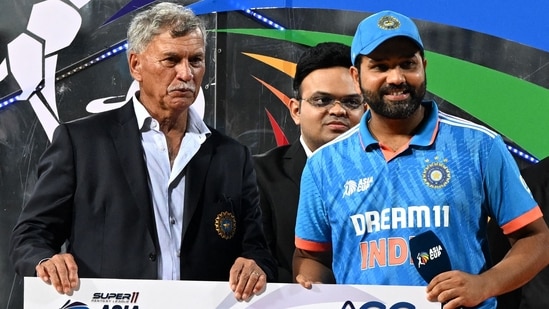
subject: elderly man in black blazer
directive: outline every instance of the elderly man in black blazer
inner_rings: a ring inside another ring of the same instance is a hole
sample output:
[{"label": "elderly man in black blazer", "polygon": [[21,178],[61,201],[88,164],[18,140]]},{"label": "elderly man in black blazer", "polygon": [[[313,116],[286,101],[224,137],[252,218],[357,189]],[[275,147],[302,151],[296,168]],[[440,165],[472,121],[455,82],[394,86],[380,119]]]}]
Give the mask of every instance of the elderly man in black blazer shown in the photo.
[{"label": "elderly man in black blazer", "polygon": [[328,42],[319,44],[306,50],[300,57],[297,64],[293,85],[295,97],[290,100],[289,109],[294,122],[300,126],[301,137],[292,144],[278,147],[254,157],[261,199],[261,206],[263,213],[263,222],[268,244],[278,263],[279,282],[294,282],[292,275],[292,260],[294,249],[294,232],[300,186],[301,174],[307,159],[314,151],[358,123],[366,108],[362,97],[354,87],[349,69],[352,64],[350,48],[344,44]]},{"label": "elderly man in black blazer", "polygon": [[[205,30],[200,20],[189,10],[173,3],[160,3],[134,17],[128,31],[128,57],[130,72],[141,88],[129,102],[119,109],[59,125],[53,139],[40,161],[36,186],[13,231],[10,248],[10,255],[17,273],[23,276],[38,276],[62,293],[70,293],[78,286],[78,278],[113,278],[187,280],[228,280],[237,300],[246,299],[264,289],[267,281],[276,278],[276,266],[266,244],[262,228],[259,200],[251,154],[246,147],[208,127],[191,107],[198,94],[205,69]],[[67,251],[60,252],[64,244]]]}]

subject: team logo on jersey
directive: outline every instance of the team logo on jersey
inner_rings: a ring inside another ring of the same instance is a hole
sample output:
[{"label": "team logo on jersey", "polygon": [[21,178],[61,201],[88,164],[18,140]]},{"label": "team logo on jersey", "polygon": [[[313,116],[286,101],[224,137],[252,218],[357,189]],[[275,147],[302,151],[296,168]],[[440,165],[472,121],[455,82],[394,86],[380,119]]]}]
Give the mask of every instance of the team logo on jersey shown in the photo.
[{"label": "team logo on jersey", "polygon": [[450,170],[448,168],[444,163],[438,161],[428,164],[423,171],[422,176],[424,183],[428,186],[435,189],[439,189],[445,187],[449,183],[451,176]]},{"label": "team logo on jersey", "polygon": [[370,187],[373,182],[373,178],[371,175],[370,177],[366,177],[358,180],[358,182],[353,180],[347,180],[344,185],[343,196],[344,197],[349,196],[356,192],[361,192],[365,191],[370,188]]},{"label": "team logo on jersey", "polygon": [[345,184],[344,185],[344,191],[343,196],[349,196],[355,192],[356,192],[357,184],[354,180],[347,180]]},{"label": "team logo on jersey", "polygon": [[236,218],[232,213],[224,211],[218,214],[215,220],[215,228],[218,234],[224,239],[230,239],[234,236],[236,229]]}]

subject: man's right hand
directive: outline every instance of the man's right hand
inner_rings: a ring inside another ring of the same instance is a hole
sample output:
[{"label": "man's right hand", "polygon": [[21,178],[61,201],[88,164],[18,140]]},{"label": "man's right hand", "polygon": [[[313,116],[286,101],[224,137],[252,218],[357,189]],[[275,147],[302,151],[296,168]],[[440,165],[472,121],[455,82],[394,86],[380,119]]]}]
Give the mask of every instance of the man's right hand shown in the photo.
[{"label": "man's right hand", "polygon": [[311,289],[313,283],[323,283],[321,282],[313,282],[307,278],[303,275],[302,274],[298,274],[295,279],[296,281],[296,283],[298,283],[302,286],[307,289]]},{"label": "man's right hand", "polygon": [[48,259],[41,261],[36,267],[36,274],[45,282],[52,285],[60,293],[69,295],[79,286],[78,268],[72,255],[67,253],[57,254]]},{"label": "man's right hand", "polygon": [[325,283],[330,284],[336,283],[334,275],[330,266],[332,261],[332,255],[331,251],[323,251],[317,252],[304,250],[302,249],[296,248],[294,252],[293,261],[293,273],[295,277],[295,281],[305,288],[311,289],[313,284]]}]

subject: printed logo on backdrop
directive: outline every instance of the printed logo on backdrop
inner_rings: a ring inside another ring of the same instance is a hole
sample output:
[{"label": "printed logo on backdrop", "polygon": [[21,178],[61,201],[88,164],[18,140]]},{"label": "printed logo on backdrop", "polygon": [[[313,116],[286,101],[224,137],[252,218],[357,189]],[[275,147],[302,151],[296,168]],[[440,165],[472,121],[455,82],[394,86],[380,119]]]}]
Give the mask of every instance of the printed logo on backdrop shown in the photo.
[{"label": "printed logo on backdrop", "polygon": [[[139,296],[139,292],[132,292],[128,293],[120,292],[97,292],[93,294],[90,302],[96,305],[102,306],[101,309],[139,309],[139,305],[136,305]],[[60,309],[91,309],[90,306],[85,303],[78,301],[74,301],[68,300]]]},{"label": "printed logo on backdrop", "polygon": [[59,309],[89,309],[89,307],[85,304],[77,301],[71,303],[71,300],[69,300]]},{"label": "printed logo on backdrop", "polygon": [[343,309],[413,309],[417,308],[412,304],[407,302],[399,302],[391,306],[378,301],[371,301],[366,303],[359,307],[355,307],[353,303],[350,301],[346,301],[342,308]]},{"label": "printed logo on backdrop", "polygon": [[136,303],[139,296],[139,292],[124,293],[116,292],[118,293],[110,292],[99,292],[95,293],[94,292],[91,302],[115,303]]}]

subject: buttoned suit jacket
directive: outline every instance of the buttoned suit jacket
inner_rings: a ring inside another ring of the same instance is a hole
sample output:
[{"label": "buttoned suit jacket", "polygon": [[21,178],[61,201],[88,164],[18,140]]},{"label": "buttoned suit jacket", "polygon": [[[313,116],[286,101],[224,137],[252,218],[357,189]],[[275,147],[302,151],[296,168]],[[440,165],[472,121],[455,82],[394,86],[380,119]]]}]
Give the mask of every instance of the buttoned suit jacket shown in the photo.
[{"label": "buttoned suit jacket", "polygon": [[294,144],[277,147],[263,154],[254,156],[255,167],[260,195],[263,223],[268,245],[278,263],[278,282],[293,282],[292,267],[292,260],[295,247],[295,223],[299,199],[301,175],[307,159],[306,152],[298,139]]},{"label": "buttoned suit jacket", "polygon": [[[38,179],[33,193],[22,212],[11,237],[10,256],[18,275],[33,276],[38,262],[59,252],[63,244],[76,260],[80,278],[157,279],[159,247],[144,152],[133,106],[131,101],[120,108],[57,126],[51,145],[44,152],[38,167]],[[210,128],[212,132],[185,168],[185,198],[181,252],[181,280],[228,280],[230,268],[238,256],[254,259],[271,281],[276,275],[276,266],[270,254],[262,231],[258,192],[251,154],[246,147]]]}]

